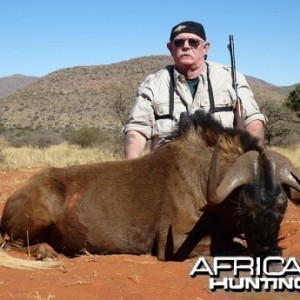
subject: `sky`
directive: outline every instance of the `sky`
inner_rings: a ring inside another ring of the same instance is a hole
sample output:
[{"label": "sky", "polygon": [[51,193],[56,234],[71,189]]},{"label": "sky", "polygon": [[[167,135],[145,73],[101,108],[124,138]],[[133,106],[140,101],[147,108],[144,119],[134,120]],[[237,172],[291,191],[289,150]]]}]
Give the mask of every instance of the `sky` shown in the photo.
[{"label": "sky", "polygon": [[41,77],[57,70],[71,67],[109,64],[149,55],[169,55],[167,44],[172,26],[184,21],[196,21],[202,23],[205,27],[207,38],[211,45],[208,60],[230,65],[230,55],[227,48],[229,34],[234,35],[235,56],[237,70],[247,75],[253,76],[279,86],[287,86],[300,82],[300,0],[245,0],[196,0],[192,1],[176,0],[171,1],[163,0],[133,0],[129,1],[119,0],[0,0],[0,78],[16,74]]}]

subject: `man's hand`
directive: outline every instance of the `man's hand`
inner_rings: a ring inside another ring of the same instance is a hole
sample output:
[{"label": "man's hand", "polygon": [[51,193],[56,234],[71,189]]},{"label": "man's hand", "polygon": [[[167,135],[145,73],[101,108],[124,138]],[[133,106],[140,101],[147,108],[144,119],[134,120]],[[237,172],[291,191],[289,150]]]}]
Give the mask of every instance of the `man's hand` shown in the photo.
[{"label": "man's hand", "polygon": [[259,146],[263,147],[264,145],[264,135],[265,131],[264,124],[262,121],[258,120],[255,120],[251,122],[245,127],[245,130],[253,136],[257,138],[258,138],[259,142]]}]

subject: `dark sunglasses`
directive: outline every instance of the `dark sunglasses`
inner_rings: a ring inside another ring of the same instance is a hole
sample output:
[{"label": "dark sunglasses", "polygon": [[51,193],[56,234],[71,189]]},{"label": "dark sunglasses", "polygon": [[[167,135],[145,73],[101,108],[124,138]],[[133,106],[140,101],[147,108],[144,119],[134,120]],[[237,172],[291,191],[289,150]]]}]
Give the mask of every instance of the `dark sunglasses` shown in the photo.
[{"label": "dark sunglasses", "polygon": [[193,48],[197,48],[200,44],[203,41],[201,40],[196,39],[192,38],[188,38],[190,39],[177,39],[173,40],[173,42],[175,46],[175,47],[180,48],[184,47],[185,41],[188,41],[189,46]]}]

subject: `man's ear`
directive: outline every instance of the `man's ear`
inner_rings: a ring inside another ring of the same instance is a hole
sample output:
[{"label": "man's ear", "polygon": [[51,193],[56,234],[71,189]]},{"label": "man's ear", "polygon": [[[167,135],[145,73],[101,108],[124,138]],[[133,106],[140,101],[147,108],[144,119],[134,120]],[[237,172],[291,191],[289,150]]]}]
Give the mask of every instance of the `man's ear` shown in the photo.
[{"label": "man's ear", "polygon": [[207,55],[209,51],[210,47],[210,43],[209,42],[205,43],[203,50],[204,48],[204,54],[206,54]]},{"label": "man's ear", "polygon": [[173,49],[172,45],[173,47],[172,42],[168,42],[167,45],[167,47],[172,54],[172,47]]}]

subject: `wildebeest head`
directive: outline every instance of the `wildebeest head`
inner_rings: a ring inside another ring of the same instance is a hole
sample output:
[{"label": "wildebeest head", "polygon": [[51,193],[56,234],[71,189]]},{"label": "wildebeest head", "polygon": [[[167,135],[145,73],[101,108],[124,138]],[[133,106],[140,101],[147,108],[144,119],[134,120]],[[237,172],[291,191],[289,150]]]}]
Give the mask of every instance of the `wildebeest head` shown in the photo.
[{"label": "wildebeest head", "polygon": [[233,191],[238,190],[238,197],[237,214],[246,238],[248,251],[254,256],[265,257],[269,255],[281,255],[281,250],[278,244],[278,236],[281,222],[287,207],[287,199],[289,198],[296,204],[300,204],[300,194],[299,175],[296,169],[287,158],[271,150],[266,150],[261,153],[254,151],[247,152],[237,159],[237,160],[228,171],[218,186],[217,183],[217,168],[218,144],[217,144],[212,158],[209,175],[207,201],[208,199],[208,207],[217,205],[224,201]]}]

